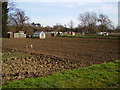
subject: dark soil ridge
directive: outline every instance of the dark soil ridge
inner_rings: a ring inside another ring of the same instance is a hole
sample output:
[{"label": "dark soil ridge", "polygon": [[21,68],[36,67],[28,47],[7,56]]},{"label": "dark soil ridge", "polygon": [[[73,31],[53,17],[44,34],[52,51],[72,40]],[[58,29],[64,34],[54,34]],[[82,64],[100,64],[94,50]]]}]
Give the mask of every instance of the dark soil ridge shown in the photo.
[{"label": "dark soil ridge", "polygon": [[[39,52],[31,52],[30,50],[30,52],[23,50],[19,50],[7,48],[3,50],[2,51],[3,55],[5,51],[6,52],[20,52],[25,53],[31,56],[32,55],[37,55],[47,57],[51,57],[51,59],[55,59],[53,60],[58,59],[59,61],[63,60],[61,61],[66,61],[67,60],[72,61],[72,59],[63,58],[57,57],[53,55],[49,55],[43,54]],[[75,60],[74,59],[74,61],[75,61]]]}]

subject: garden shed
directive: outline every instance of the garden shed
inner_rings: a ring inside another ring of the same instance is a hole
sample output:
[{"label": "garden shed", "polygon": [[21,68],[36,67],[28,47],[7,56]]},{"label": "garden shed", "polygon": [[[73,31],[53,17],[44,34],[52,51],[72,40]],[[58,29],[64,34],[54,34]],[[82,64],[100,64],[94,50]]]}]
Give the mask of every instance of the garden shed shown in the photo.
[{"label": "garden shed", "polygon": [[7,32],[7,38],[13,38],[13,33],[11,32]]},{"label": "garden shed", "polygon": [[41,31],[36,31],[33,35],[32,37],[35,38],[45,39],[46,37],[46,36],[45,32]]},{"label": "garden shed", "polygon": [[18,33],[14,33],[14,38],[26,38],[26,34],[24,34],[24,31],[19,31]]}]

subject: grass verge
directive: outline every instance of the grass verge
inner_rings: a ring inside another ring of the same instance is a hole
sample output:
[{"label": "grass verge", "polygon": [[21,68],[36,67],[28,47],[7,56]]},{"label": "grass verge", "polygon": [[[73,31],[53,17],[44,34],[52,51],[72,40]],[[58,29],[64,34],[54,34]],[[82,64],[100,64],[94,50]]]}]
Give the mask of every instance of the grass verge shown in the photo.
[{"label": "grass verge", "polygon": [[22,52],[6,52],[6,53],[2,55],[2,60],[14,58],[24,58],[29,56],[29,54]]},{"label": "grass verge", "polygon": [[66,71],[60,72],[62,73],[57,73],[50,76],[35,78],[27,78],[23,80],[19,80],[10,82],[6,85],[3,85],[3,88],[118,88],[119,86],[119,84],[120,78],[118,78],[120,70],[119,71],[118,65],[120,64],[120,60],[115,60],[117,61],[104,63],[102,64],[94,65],[86,67],[85,67],[78,69]]}]

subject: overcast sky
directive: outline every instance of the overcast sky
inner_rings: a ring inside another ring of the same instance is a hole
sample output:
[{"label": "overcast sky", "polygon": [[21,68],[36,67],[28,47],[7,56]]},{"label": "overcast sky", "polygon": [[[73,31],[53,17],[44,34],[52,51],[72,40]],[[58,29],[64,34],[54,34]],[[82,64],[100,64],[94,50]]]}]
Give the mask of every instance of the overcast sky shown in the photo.
[{"label": "overcast sky", "polygon": [[111,19],[113,24],[116,26],[118,25],[118,1],[120,0],[92,0],[88,2],[88,0],[64,0],[59,1],[55,0],[49,0],[49,3],[48,0],[34,0],[34,3],[33,0],[11,0],[15,2],[17,8],[19,8],[25,11],[26,15],[30,17],[30,22],[34,22],[41,23],[42,26],[46,26],[48,25],[52,26],[56,24],[57,23],[61,23],[62,25],[66,24],[67,26],[71,19],[74,23],[75,28],[79,23],[78,18],[80,13],[83,13],[87,11],[91,12],[95,12],[98,15],[102,13],[106,15]]}]

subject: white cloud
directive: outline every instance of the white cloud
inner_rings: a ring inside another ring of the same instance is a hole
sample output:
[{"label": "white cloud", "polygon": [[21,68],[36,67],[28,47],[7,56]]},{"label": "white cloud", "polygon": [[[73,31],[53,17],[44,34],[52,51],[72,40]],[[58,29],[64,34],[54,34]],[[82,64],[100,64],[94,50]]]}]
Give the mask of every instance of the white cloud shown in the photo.
[{"label": "white cloud", "polygon": [[74,2],[66,2],[64,3],[60,3],[62,7],[63,6],[67,8],[74,8],[79,6],[83,6],[91,4],[88,2],[84,2],[80,3]]},{"label": "white cloud", "polygon": [[74,4],[64,4],[63,6],[67,8],[75,8],[77,6]]},{"label": "white cloud", "polygon": [[118,7],[114,5],[102,5],[102,6],[95,8],[89,8],[88,11],[96,11],[94,12],[99,11],[102,13],[102,12],[112,14],[118,14]]}]

